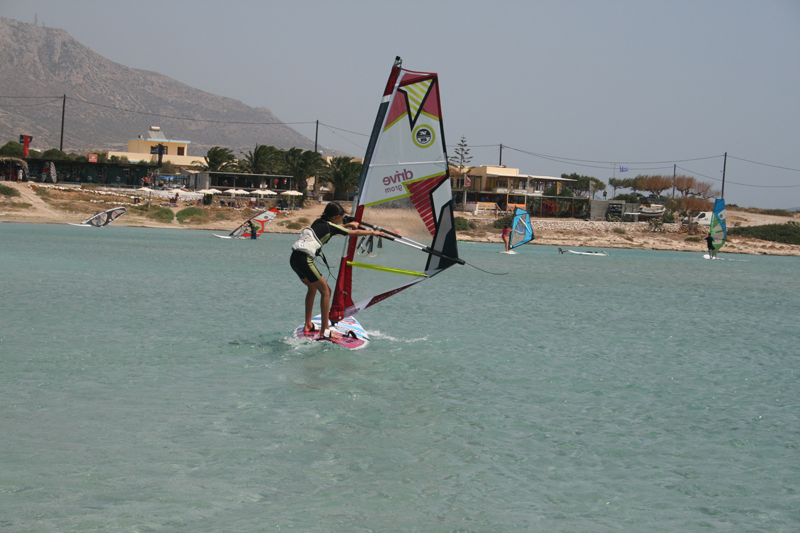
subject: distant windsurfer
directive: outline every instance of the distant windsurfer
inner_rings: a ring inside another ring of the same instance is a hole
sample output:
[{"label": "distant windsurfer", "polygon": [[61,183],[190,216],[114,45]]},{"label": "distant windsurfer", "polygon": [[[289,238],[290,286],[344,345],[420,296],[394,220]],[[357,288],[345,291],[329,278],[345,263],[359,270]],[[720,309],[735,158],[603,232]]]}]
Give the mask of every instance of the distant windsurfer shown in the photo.
[{"label": "distant windsurfer", "polygon": [[253,240],[257,239],[258,235],[258,227],[251,219],[249,222],[251,237]]},{"label": "distant windsurfer", "polygon": [[712,260],[717,258],[717,254],[716,249],[715,249],[713,244],[715,239],[714,238],[711,233],[710,231],[708,235],[705,239],[707,243],[708,253],[709,251],[709,256]]},{"label": "distant windsurfer", "polygon": [[505,247],[505,252],[509,252],[509,235],[512,231],[508,226],[506,223],[503,230],[502,237]]},{"label": "distant windsurfer", "polygon": [[305,312],[304,333],[316,331],[312,322],[313,306],[317,291],[321,292],[321,318],[322,330],[321,337],[330,337],[329,314],[331,290],[326,281],[314,264],[314,258],[320,254],[322,246],[328,242],[333,235],[344,235],[359,236],[366,235],[385,236],[381,231],[365,230],[359,229],[358,221],[343,223],[344,209],[339,203],[331,202],[325,208],[322,216],[313,222],[311,226],[302,230],[298,239],[292,247],[292,253],[290,259],[290,265],[300,279],[308,288],[305,300]]}]

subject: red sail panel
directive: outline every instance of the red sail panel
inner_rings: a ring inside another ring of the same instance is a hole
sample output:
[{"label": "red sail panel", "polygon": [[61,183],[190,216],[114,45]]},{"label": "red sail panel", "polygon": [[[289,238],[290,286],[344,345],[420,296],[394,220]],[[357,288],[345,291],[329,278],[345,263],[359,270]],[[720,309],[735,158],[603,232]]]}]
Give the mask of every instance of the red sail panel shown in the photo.
[{"label": "red sail panel", "polygon": [[448,179],[446,175],[442,175],[419,181],[409,184],[408,188],[411,194],[411,199],[414,206],[420,215],[431,235],[435,235],[436,223],[431,203],[430,192],[444,180]]},{"label": "red sail panel", "polygon": [[[352,295],[352,267],[348,265],[348,261],[352,261],[355,255],[357,243],[357,239],[353,237],[347,237],[347,253],[341,259],[335,290],[333,294],[329,316],[330,321],[335,323],[344,318],[346,309],[353,306]],[[359,206],[356,212],[355,219],[360,222],[363,216],[364,206]]]},{"label": "red sail panel", "polygon": [[408,113],[408,108],[406,98],[395,97],[387,113],[387,115],[383,125],[385,128],[397,121]]},{"label": "red sail panel", "polygon": [[427,114],[441,119],[438,88],[435,86],[436,82],[434,80],[434,85],[431,92],[431,95],[426,99],[422,109]]}]

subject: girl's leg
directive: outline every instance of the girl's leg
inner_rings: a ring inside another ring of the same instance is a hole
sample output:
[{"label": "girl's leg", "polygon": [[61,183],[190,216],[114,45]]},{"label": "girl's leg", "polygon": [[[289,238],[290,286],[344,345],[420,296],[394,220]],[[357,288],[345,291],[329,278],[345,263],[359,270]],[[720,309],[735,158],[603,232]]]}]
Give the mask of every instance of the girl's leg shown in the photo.
[{"label": "girl's leg", "polygon": [[306,323],[305,321],[304,331],[311,331],[312,327],[311,319],[313,314],[313,306],[316,294],[319,291],[321,295],[321,328],[322,332],[329,328],[329,311],[330,307],[331,291],[324,277],[323,277],[312,283],[305,279],[301,281],[308,287],[305,303]]},{"label": "girl's leg", "polygon": [[[331,290],[323,276],[318,280],[309,284],[310,289],[313,288],[315,292],[319,291],[321,296],[321,328],[322,332],[330,328],[329,319],[329,314],[331,295]],[[307,307],[307,312],[310,318],[311,311]],[[313,306],[313,297],[311,300],[311,306]]]},{"label": "girl's leg", "polygon": [[309,332],[313,330],[312,315],[313,317],[313,306],[317,290],[314,286],[305,279],[301,281],[307,286],[308,290],[305,299],[305,315],[304,332]]}]

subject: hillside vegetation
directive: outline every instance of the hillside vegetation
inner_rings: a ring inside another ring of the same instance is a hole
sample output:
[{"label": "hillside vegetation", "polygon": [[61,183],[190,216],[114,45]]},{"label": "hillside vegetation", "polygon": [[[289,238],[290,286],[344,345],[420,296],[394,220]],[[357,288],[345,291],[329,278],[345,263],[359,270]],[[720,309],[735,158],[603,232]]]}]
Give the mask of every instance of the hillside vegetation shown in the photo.
[{"label": "hillside vegetation", "polygon": [[728,234],[732,236],[739,236],[752,238],[787,244],[793,244],[800,245],[800,224],[794,222],[790,222],[786,224],[775,224],[733,228],[728,230]]}]

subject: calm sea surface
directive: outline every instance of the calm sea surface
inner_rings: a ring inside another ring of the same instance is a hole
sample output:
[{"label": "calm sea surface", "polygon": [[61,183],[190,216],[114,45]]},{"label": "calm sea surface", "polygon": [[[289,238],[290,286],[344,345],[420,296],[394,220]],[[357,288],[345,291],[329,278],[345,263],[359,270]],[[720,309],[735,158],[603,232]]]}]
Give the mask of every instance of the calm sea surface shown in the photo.
[{"label": "calm sea surface", "polygon": [[[478,267],[510,274],[497,277],[459,266],[358,315],[374,339],[367,349],[352,352],[333,346],[289,340],[289,333],[302,321],[304,289],[287,264],[292,235],[266,235],[258,241],[224,241],[200,231],[113,227],[101,228],[0,223],[0,530],[4,532],[90,531],[241,532],[266,531],[484,531],[623,532],[730,531],[796,532],[800,530],[800,258],[724,255],[725,261],[704,261],[699,253],[611,250],[609,257],[559,255],[554,247],[526,246],[515,256],[500,254],[501,245],[461,243],[460,255]],[[329,258],[342,248],[332,243]]]}]

